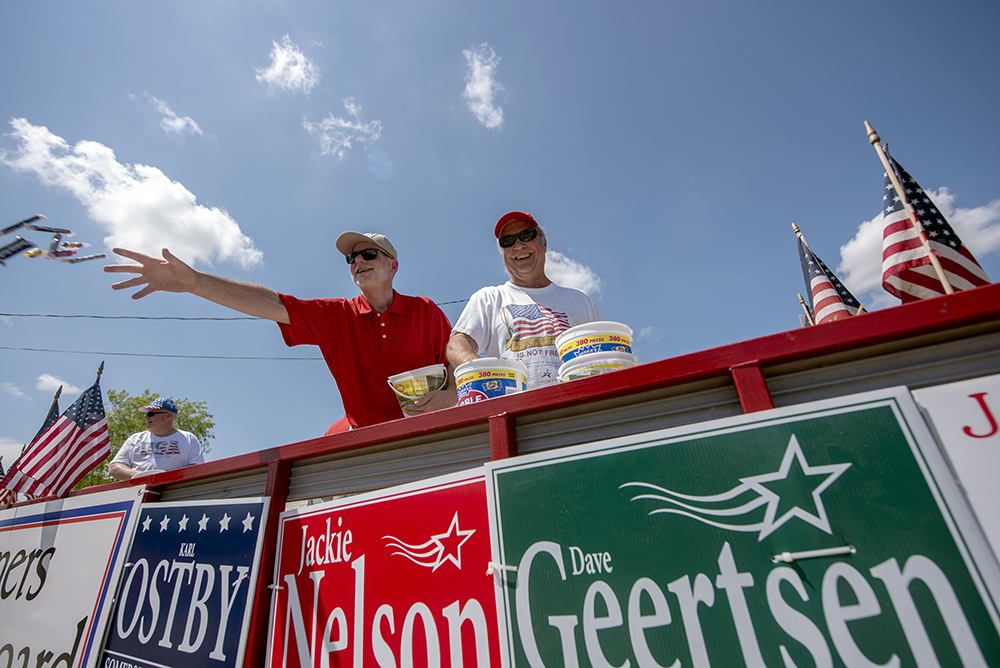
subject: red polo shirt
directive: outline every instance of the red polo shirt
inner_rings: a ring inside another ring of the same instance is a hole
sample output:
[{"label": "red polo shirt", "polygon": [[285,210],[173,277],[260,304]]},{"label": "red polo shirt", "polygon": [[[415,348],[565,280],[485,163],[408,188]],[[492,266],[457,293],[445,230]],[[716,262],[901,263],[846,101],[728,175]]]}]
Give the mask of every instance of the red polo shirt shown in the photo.
[{"label": "red polo shirt", "polygon": [[445,314],[428,298],[401,295],[395,291],[391,307],[384,313],[376,312],[361,295],[349,301],[343,298],[302,300],[283,294],[279,295],[288,312],[290,324],[279,324],[286,346],[309,344],[318,345],[337,384],[348,420],[354,427],[362,427],[404,417],[394,394],[387,381],[389,376],[437,363],[446,364],[445,348],[450,336],[451,326]]}]

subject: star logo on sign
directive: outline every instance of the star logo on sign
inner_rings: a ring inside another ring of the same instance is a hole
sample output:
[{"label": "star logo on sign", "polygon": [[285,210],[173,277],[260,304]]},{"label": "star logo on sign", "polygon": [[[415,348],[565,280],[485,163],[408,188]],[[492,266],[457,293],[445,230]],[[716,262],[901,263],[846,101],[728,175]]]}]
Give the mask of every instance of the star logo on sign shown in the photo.
[{"label": "star logo on sign", "polygon": [[243,532],[251,531],[253,528],[253,522],[255,518],[248,512],[247,517],[242,521],[243,527]]},{"label": "star logo on sign", "polygon": [[160,523],[160,531],[162,532],[166,530],[170,520],[169,521],[169,516],[165,515],[164,516]]},{"label": "star logo on sign", "polygon": [[[740,479],[748,487],[758,492],[766,503],[765,517],[761,526],[758,540],[762,540],[795,516],[831,535],[832,530],[820,495],[850,467],[850,463],[810,466],[805,457],[794,433],[790,439],[778,471]],[[785,504],[781,496],[776,490],[782,490],[786,499]],[[779,515],[783,505],[788,508]]]},{"label": "star logo on sign", "polygon": [[224,531],[228,530],[229,526],[230,518],[226,512],[223,517],[220,521],[220,527],[221,525],[220,533]]},{"label": "star logo on sign", "polygon": [[142,524],[143,528],[143,532],[148,531],[151,524],[151,517],[147,515],[145,519]]},{"label": "star logo on sign", "polygon": [[203,517],[198,522],[199,529],[198,530],[199,533],[207,529],[207,525],[209,520],[207,514],[203,514]]},{"label": "star logo on sign", "polygon": [[185,513],[179,521],[179,527],[178,532],[186,531],[187,524],[189,520]]},{"label": "star logo on sign", "polygon": [[440,550],[431,572],[435,571],[446,561],[450,561],[461,570],[461,555],[460,548],[471,536],[476,530],[459,530],[458,513],[456,512],[447,531],[444,533],[431,536],[431,540]]}]

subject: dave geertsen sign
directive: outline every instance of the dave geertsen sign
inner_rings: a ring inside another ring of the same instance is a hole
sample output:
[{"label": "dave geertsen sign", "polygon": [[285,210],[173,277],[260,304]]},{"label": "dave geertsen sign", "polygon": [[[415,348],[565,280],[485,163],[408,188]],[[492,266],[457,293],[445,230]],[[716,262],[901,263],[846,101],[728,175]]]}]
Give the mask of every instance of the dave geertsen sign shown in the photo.
[{"label": "dave geertsen sign", "polygon": [[145,487],[126,489],[25,506],[0,512],[0,668],[88,668],[96,665],[105,626]]},{"label": "dave geertsen sign", "polygon": [[122,575],[117,605],[111,619],[101,668],[159,668],[163,666],[210,666],[214,668],[241,667],[263,536],[262,522],[266,517],[268,499],[255,498],[214,501],[151,504],[143,507],[129,555],[128,567]]},{"label": "dave geertsen sign", "polygon": [[485,576],[490,553],[483,471],[445,476],[281,514],[267,666],[271,668],[439,666],[485,668],[500,665],[492,579]]},{"label": "dave geertsen sign", "polygon": [[690,667],[981,666],[1000,664],[1000,620],[997,615],[998,567],[907,391],[901,388],[634,436],[486,465],[495,560],[511,568],[497,593],[502,612],[501,640],[512,666]]}]

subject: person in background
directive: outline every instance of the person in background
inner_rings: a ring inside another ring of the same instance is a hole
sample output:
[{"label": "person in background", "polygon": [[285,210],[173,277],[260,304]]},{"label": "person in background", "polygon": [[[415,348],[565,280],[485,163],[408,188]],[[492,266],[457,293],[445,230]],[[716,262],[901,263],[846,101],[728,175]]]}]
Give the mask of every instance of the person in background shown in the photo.
[{"label": "person in background", "polygon": [[452,331],[447,350],[448,358],[453,367],[478,358],[479,354],[521,361],[527,368],[527,390],[557,382],[560,358],[554,344],[556,337],[571,327],[602,320],[601,313],[588,295],[577,289],[562,287],[551,282],[545,273],[546,236],[532,214],[513,210],[501,217],[495,226],[494,232],[510,280],[502,285],[485,287],[474,293]]},{"label": "person in background", "polygon": [[138,409],[144,416],[147,430],[130,435],[109,465],[109,474],[117,480],[127,480],[143,472],[170,470],[205,462],[200,443],[195,435],[175,428],[177,409],[175,403],[170,398],[158,398],[149,404]]},{"label": "person in background", "polygon": [[383,234],[347,231],[337,237],[336,246],[346,259],[352,279],[362,293],[353,299],[335,298],[302,300],[276,292],[264,286],[224,278],[193,269],[163,248],[163,260],[125,249],[114,248],[115,253],[140,263],[136,265],[107,265],[104,270],[110,273],[134,273],[139,275],[111,286],[116,290],[146,285],[132,296],[135,300],[157,291],[188,292],[240,312],[277,322],[287,346],[317,344],[338,386],[346,416],[328,428],[326,435],[410,416],[455,405],[457,398],[450,368],[445,386],[406,406],[402,414],[397,399],[387,380],[390,376],[438,363],[447,366],[446,349],[451,329],[450,322],[437,305],[427,298],[401,295],[393,289],[393,280],[398,268],[397,250]]}]

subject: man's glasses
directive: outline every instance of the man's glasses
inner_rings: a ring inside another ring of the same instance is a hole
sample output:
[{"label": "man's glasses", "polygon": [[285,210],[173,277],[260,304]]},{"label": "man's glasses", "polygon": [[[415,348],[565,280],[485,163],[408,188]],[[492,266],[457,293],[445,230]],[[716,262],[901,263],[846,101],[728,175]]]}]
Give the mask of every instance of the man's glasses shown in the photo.
[{"label": "man's glasses", "polygon": [[538,229],[534,227],[530,227],[515,234],[507,235],[499,237],[499,244],[501,248],[508,248],[514,245],[515,241],[519,239],[523,242],[527,243],[535,239],[538,234]]},{"label": "man's glasses", "polygon": [[144,416],[148,418],[160,415],[163,415],[167,413],[167,411],[162,411],[158,412],[147,412]]},{"label": "man's glasses", "polygon": [[357,251],[353,251],[345,256],[346,261],[349,265],[355,263],[356,258],[360,255],[365,261],[373,261],[380,252],[392,259],[391,256],[380,249],[374,248],[369,248]]}]

